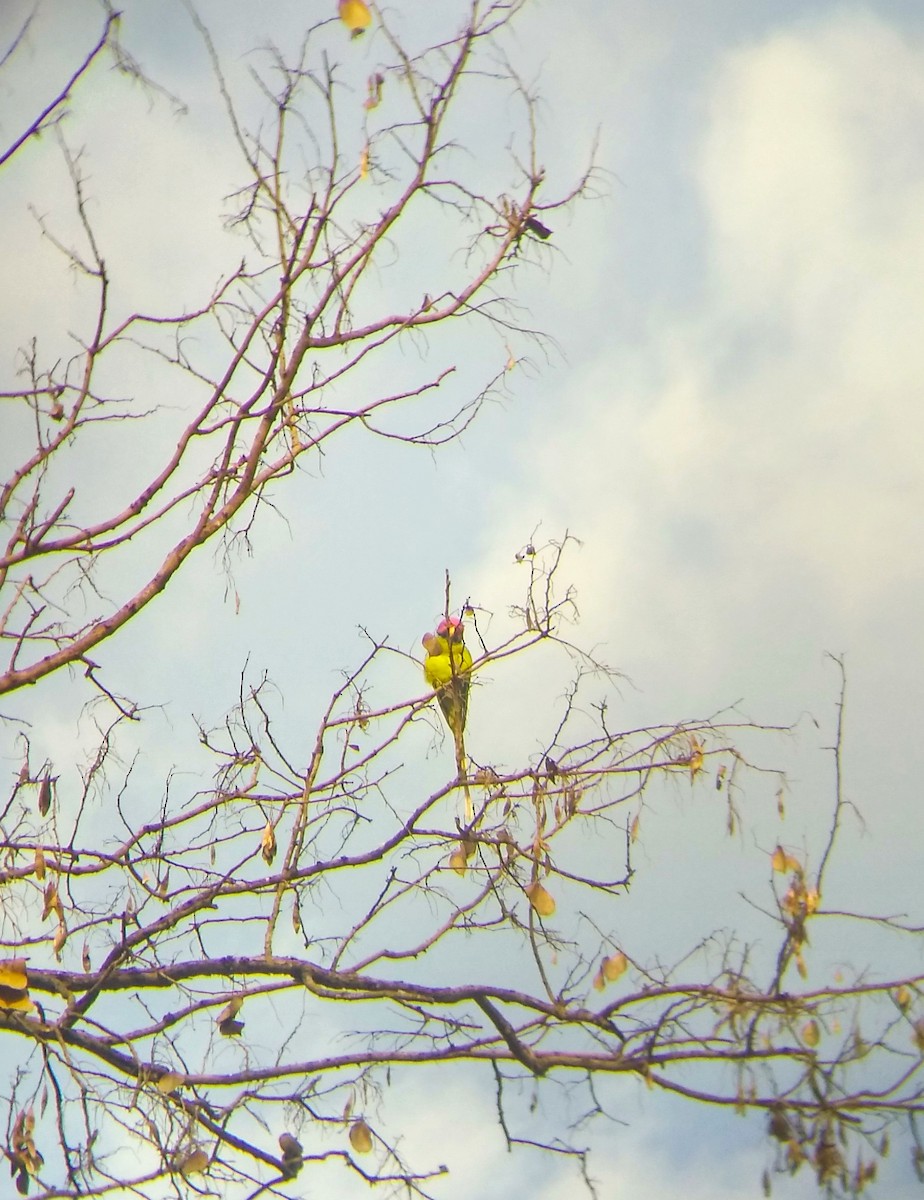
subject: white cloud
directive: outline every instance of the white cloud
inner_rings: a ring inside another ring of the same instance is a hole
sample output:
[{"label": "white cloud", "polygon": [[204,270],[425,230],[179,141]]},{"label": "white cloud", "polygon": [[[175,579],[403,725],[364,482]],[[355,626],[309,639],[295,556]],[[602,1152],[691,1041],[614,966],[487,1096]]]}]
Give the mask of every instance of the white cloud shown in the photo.
[{"label": "white cloud", "polygon": [[[664,310],[647,340],[633,346],[602,342],[598,357],[572,373],[568,395],[529,451],[529,479],[499,503],[517,525],[523,511],[561,514],[588,542],[577,573],[585,578],[585,606],[595,626],[655,653],[665,636],[688,630],[692,665],[723,659],[722,643],[793,606],[816,613],[815,637],[826,627],[838,646],[909,583],[920,544],[924,486],[919,454],[924,418],[916,393],[924,359],[917,327],[924,273],[924,234],[918,217],[924,200],[924,157],[910,131],[924,120],[924,50],[871,16],[837,14],[727,53],[711,74],[708,114],[698,142],[690,147],[691,168],[706,221],[706,283],[695,309]],[[504,529],[495,562],[509,555],[512,531]]]}]

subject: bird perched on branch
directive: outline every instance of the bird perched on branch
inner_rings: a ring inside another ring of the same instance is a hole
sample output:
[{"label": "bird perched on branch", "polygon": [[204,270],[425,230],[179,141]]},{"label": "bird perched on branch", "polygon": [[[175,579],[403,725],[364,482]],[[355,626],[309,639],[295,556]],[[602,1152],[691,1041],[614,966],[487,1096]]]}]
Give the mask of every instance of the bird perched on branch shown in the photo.
[{"label": "bird perched on branch", "polygon": [[463,738],[469,694],[472,657],[463,640],[464,626],[460,618],[448,617],[441,621],[435,633],[426,633],[421,640],[426,653],[424,664],[424,675],[427,682],[434,690],[441,709],[454,739],[457,765],[460,775],[464,774],[465,760]]},{"label": "bird perched on branch", "polygon": [[464,626],[460,619],[450,617],[441,621],[435,634],[429,632],[423,636],[422,643],[427,653],[424,663],[424,673],[426,681],[434,690],[447,723],[454,735],[463,731],[466,719],[472,657],[463,640]]}]

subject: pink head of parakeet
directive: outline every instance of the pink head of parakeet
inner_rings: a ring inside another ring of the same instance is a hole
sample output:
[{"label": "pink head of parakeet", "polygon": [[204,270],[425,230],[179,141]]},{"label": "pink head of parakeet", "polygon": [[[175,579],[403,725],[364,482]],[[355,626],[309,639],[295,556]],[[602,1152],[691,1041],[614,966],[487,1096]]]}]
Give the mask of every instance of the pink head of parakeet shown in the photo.
[{"label": "pink head of parakeet", "polygon": [[437,634],[453,642],[462,640],[464,626],[461,618],[451,617],[442,619],[437,628]]}]

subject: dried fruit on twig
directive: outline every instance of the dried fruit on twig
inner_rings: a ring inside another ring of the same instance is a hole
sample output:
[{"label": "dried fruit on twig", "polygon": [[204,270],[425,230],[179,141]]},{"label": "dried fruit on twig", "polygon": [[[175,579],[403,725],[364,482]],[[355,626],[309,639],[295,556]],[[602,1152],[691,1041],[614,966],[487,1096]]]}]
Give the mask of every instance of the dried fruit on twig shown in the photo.
[{"label": "dried fruit on twig", "polygon": [[202,1148],[198,1146],[194,1146],[178,1154],[174,1160],[174,1169],[184,1176],[204,1173],[209,1163],[208,1153]]},{"label": "dried fruit on twig", "polygon": [[817,1022],[813,1019],[806,1022],[802,1027],[800,1031],[800,1037],[803,1043],[810,1048],[814,1048],[819,1044],[820,1038],[820,1030]]},{"label": "dried fruit on twig", "polygon": [[363,0],[339,0],[338,7],[340,19],[348,28],[353,38],[360,36],[371,23],[371,12]]},{"label": "dried fruit on twig", "polygon": [[284,1132],[279,1136],[278,1140],[282,1155],[282,1164],[287,1177],[291,1178],[297,1175],[303,1164],[303,1148],[299,1141],[291,1134]]},{"label": "dried fruit on twig", "polygon": [[358,1119],[350,1126],[349,1137],[351,1145],[358,1154],[368,1154],[373,1148],[373,1139],[371,1131],[363,1119]]}]

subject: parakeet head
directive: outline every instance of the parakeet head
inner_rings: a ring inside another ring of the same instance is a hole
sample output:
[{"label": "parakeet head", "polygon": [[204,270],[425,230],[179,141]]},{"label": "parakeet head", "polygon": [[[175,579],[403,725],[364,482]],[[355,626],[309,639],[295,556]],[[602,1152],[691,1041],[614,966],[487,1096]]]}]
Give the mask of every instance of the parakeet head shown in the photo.
[{"label": "parakeet head", "polygon": [[437,628],[437,634],[442,637],[446,638],[451,642],[461,642],[463,637],[464,625],[460,618],[453,617],[443,618]]}]

